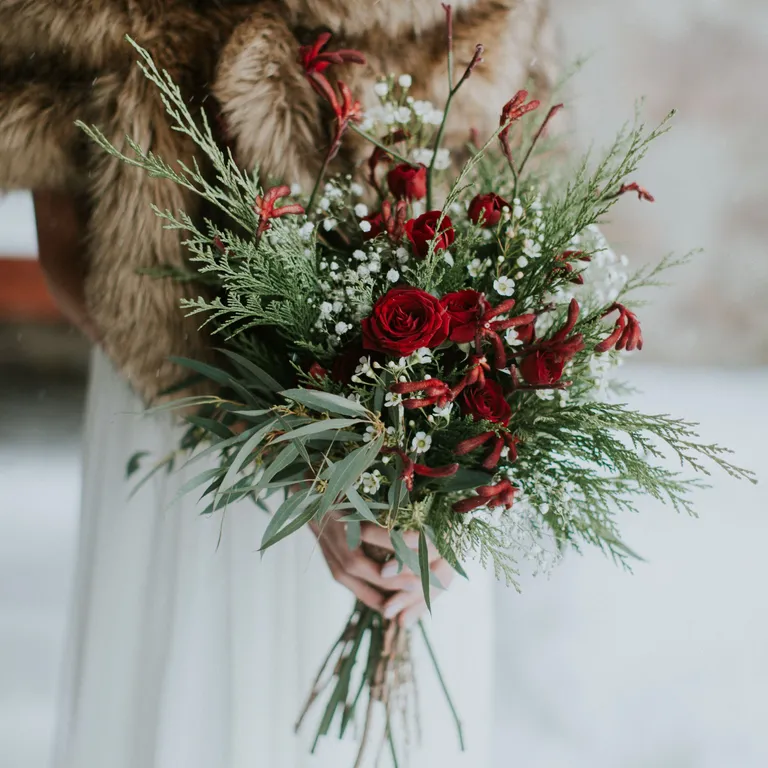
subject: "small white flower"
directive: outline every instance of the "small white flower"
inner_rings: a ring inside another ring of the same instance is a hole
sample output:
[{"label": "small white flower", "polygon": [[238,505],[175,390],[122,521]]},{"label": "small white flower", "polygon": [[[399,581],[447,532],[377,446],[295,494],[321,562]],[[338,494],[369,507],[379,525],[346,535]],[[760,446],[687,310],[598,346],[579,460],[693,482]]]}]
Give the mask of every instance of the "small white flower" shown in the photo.
[{"label": "small white flower", "polygon": [[523,207],[516,203],[513,208],[512,213],[514,219],[519,219],[523,217],[524,211]]},{"label": "small white flower", "polygon": [[495,291],[502,296],[513,296],[515,284],[513,279],[505,276],[502,276],[494,281],[493,286]]},{"label": "small white flower", "polygon": [[330,263],[330,267],[331,271],[337,271],[339,268],[339,266],[337,262],[333,261]]},{"label": "small white flower", "polygon": [[517,260],[516,262],[517,266],[522,267],[520,268],[527,266],[529,262],[528,263],[528,259],[524,256],[520,256]]},{"label": "small white flower", "polygon": [[517,329],[515,328],[508,328],[505,333],[505,340],[508,346],[512,347],[519,346],[523,344],[522,340],[518,338]]},{"label": "small white flower", "polygon": [[402,401],[402,395],[395,393],[389,392],[385,395],[385,399],[384,401],[385,407],[393,407],[399,405]]},{"label": "small white flower", "polygon": [[360,229],[365,233],[367,233],[371,231],[372,227],[371,223],[368,221],[361,221],[359,224]]},{"label": "small white flower", "polygon": [[[425,347],[423,347],[416,350],[411,356],[412,361],[418,364],[429,364],[433,359],[432,353],[430,349]],[[430,376],[425,377],[430,379]]]},{"label": "small white flower", "polygon": [[363,250],[357,249],[353,251],[353,258],[359,261],[367,261],[367,254]]},{"label": "small white flower", "polygon": [[359,218],[363,218],[369,213],[367,205],[361,203],[357,203],[354,208],[355,215]]},{"label": "small white flower", "polygon": [[336,220],[332,218],[328,218],[323,221],[323,228],[327,231],[332,230],[337,224]]},{"label": "small white flower", "polygon": [[321,317],[326,318],[330,317],[333,311],[333,305],[329,302],[321,302],[319,309],[320,309]]},{"label": "small white flower", "polygon": [[308,241],[311,239],[314,228],[314,224],[311,222],[304,222],[299,229],[299,234],[303,241]]},{"label": "small white flower", "polygon": [[483,262],[479,259],[475,258],[467,265],[467,269],[470,277],[475,278],[480,277],[483,266]]},{"label": "small white flower", "polygon": [[361,475],[359,485],[363,492],[369,495],[373,495],[378,492],[381,485],[382,477],[381,473],[377,470],[372,471],[374,472],[365,472]]},{"label": "small white flower", "polygon": [[359,365],[355,368],[355,373],[361,375],[366,375],[372,372],[369,358],[365,356],[359,357]]},{"label": "small white flower", "polygon": [[395,255],[399,264],[406,264],[409,260],[409,255],[408,250],[402,247],[398,247],[395,252]]},{"label": "small white flower", "polygon": [[447,250],[443,252],[442,257],[444,261],[448,266],[453,267],[455,263],[452,254]]},{"label": "small white flower", "polygon": [[333,304],[333,311],[334,313],[338,313],[342,311],[343,307],[344,306],[342,302],[338,300],[336,300]]},{"label": "small white flower", "polygon": [[350,330],[351,326],[344,322],[340,320],[335,326],[335,332],[340,336],[346,334]]},{"label": "small white flower", "polygon": [[518,271],[514,276],[515,281],[516,280],[520,280],[524,277],[524,273],[522,271]]},{"label": "small white flower", "polygon": [[379,260],[371,260],[368,265],[368,271],[371,273],[378,273],[381,266]]},{"label": "small white flower", "polygon": [[439,125],[443,122],[444,114],[442,110],[437,109],[433,109],[427,114],[423,116],[423,122],[432,125]]},{"label": "small white flower", "polygon": [[450,159],[450,150],[442,148],[437,151],[437,155],[435,161],[435,170],[444,170],[450,167],[451,162]]},{"label": "small white flower", "polygon": [[450,416],[453,408],[453,403],[447,402],[444,407],[435,406],[433,410],[433,416],[440,418],[446,418]]},{"label": "small white flower", "polygon": [[412,79],[411,75],[407,74],[402,74],[398,79],[398,83],[401,87],[406,89],[411,87],[412,83]]},{"label": "small white flower", "polygon": [[357,268],[357,274],[360,278],[364,279],[368,277],[370,273],[368,266],[364,265],[359,265]]},{"label": "small white flower", "polygon": [[433,155],[433,151],[426,148],[416,148],[411,151],[411,159],[416,163],[422,164],[428,167],[431,163]]},{"label": "small white flower", "polygon": [[412,106],[414,113],[421,117],[428,114],[434,110],[434,106],[430,101],[424,100],[417,100],[413,102]]},{"label": "small white flower", "polygon": [[418,431],[414,437],[411,444],[411,450],[419,454],[425,453],[430,449],[433,438],[422,431]]},{"label": "small white flower", "polygon": [[411,109],[407,106],[403,106],[397,108],[394,113],[394,117],[396,122],[403,124],[410,122],[412,114]]},{"label": "small white flower", "polygon": [[398,271],[394,269],[390,269],[387,273],[386,277],[389,282],[394,283],[398,281],[400,277],[400,275]]},{"label": "small white flower", "polygon": [[319,202],[318,204],[321,210],[326,211],[330,208],[330,200],[326,197],[322,197]]},{"label": "small white flower", "polygon": [[380,97],[384,97],[388,94],[389,90],[389,84],[385,81],[380,81],[375,84],[373,88],[375,94]]},{"label": "small white flower", "polygon": [[364,189],[362,185],[354,181],[349,188],[351,194],[359,197],[364,193]]},{"label": "small white flower", "polygon": [[370,425],[366,427],[366,431],[363,437],[364,442],[370,442],[374,437],[375,429],[374,431],[374,426]]}]

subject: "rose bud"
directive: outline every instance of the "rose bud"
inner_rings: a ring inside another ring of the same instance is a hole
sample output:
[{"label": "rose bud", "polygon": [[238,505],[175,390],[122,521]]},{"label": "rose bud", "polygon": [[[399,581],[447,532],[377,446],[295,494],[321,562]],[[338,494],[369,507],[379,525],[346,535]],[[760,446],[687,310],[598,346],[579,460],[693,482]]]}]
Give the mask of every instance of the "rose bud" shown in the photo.
[{"label": "rose bud", "polygon": [[421,347],[434,348],[443,343],[448,337],[449,317],[438,299],[419,288],[403,286],[391,289],[374,304],[371,316],[362,320],[363,344],[365,349],[382,352],[397,357],[410,355]]},{"label": "rose bud", "polygon": [[421,199],[426,196],[427,188],[427,169],[422,163],[415,167],[402,162],[390,170],[387,175],[387,182],[390,190],[395,198],[408,200]]},{"label": "rose bud", "polygon": [[[408,220],[405,224],[405,232],[412,245],[417,257],[422,258],[426,256],[433,241],[435,251],[446,250],[454,241],[455,235],[450,218],[439,211],[429,211],[414,219]],[[438,231],[438,222],[440,222]]]},{"label": "rose bud", "polygon": [[484,298],[482,293],[471,289],[467,289],[446,294],[441,301],[448,314],[450,322],[449,332],[451,341],[458,343],[468,343],[474,340],[479,320],[484,311]]},{"label": "rose bud", "polygon": [[500,221],[503,207],[508,207],[508,203],[498,195],[494,193],[478,194],[472,200],[469,205],[468,214],[469,218],[474,224],[478,224],[482,222],[482,227],[494,227]]},{"label": "rose bud", "polygon": [[482,385],[478,384],[467,388],[463,391],[461,401],[461,409],[464,414],[472,416],[476,421],[483,420],[501,424],[506,426],[511,418],[511,407],[505,398],[502,388],[497,382],[487,379]]}]

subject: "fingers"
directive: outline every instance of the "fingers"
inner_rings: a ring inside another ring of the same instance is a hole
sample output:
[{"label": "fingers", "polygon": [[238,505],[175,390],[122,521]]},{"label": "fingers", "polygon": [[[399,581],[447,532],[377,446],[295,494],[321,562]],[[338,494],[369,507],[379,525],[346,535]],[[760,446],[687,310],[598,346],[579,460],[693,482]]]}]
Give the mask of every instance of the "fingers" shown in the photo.
[{"label": "fingers", "polygon": [[[423,593],[419,584],[419,590],[415,592],[400,591],[385,601],[382,610],[383,618],[392,619],[397,618],[398,623],[405,628],[410,627],[424,615],[427,609]],[[453,570],[445,560],[439,559],[433,563],[430,569],[440,582],[444,589],[431,588],[430,595],[431,601],[438,599],[452,582],[454,575]]]},{"label": "fingers", "polygon": [[[382,571],[382,565],[368,557],[360,550],[355,550],[346,558],[342,558],[347,571],[352,575],[365,581],[387,592],[404,591],[412,592],[420,589],[420,582],[418,577],[409,570],[404,569],[402,573],[391,576],[385,576]],[[393,561],[395,566],[397,566],[397,561]]]},{"label": "fingers", "polygon": [[385,597],[381,592],[364,581],[350,574],[343,566],[333,552],[326,548],[321,544],[325,557],[332,575],[335,580],[348,589],[362,602],[367,606],[375,610],[381,611],[384,607]]}]

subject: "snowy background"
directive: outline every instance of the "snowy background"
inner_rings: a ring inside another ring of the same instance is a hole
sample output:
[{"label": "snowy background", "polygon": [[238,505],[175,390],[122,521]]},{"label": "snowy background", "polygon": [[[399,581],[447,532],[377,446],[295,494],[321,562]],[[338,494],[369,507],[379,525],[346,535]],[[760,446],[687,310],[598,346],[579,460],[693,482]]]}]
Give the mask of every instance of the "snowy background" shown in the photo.
[{"label": "snowy background", "polygon": [[[625,520],[626,540],[646,558],[630,577],[597,554],[569,556],[550,579],[525,579],[523,595],[499,589],[497,642],[499,697],[497,710],[498,768],[764,768],[768,763],[768,621],[764,593],[768,578],[768,485],[753,487],[718,475],[697,500],[699,519],[682,518],[649,502],[640,517]],[[762,0],[650,0],[640,4],[617,0],[554,0],[566,58],[592,54],[571,88],[574,147],[607,143],[633,108],[635,95],[647,95],[647,119],[656,121],[674,106],[681,111],[675,130],[656,145],[637,178],[658,197],[654,206],[623,200],[608,231],[616,247],[640,261],[703,244],[708,250],[645,315],[647,350],[625,368],[627,377],[645,392],[635,403],[647,411],[669,412],[701,422],[703,435],[733,447],[738,461],[768,478],[768,301],[768,217],[767,146],[763,137],[768,99],[760,79],[768,69],[768,5]],[[13,344],[25,344],[32,330],[0,332],[0,764],[5,768],[45,768],[54,726],[56,693],[76,539],[83,376],[12,368]],[[27,196],[0,199],[0,253],[35,254],[34,221]]]}]

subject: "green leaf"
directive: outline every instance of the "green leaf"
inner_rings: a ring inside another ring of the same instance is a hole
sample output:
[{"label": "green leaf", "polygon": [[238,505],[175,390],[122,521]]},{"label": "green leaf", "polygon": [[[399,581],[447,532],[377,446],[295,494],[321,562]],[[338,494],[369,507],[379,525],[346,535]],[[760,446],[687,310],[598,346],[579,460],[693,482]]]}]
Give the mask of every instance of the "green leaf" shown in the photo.
[{"label": "green leaf", "polygon": [[367,502],[363,499],[355,488],[351,487],[346,492],[347,497],[354,507],[359,515],[365,519],[371,522],[377,523],[378,521],[376,516],[369,507]]},{"label": "green leaf", "polygon": [[364,420],[347,418],[345,419],[325,419],[311,423],[281,435],[274,440],[275,443],[306,437],[312,435],[316,438],[318,434],[327,431],[331,433],[334,431],[343,429],[360,423]]},{"label": "green leaf", "polygon": [[144,485],[159,471],[164,468],[166,468],[168,472],[172,471],[175,461],[175,453],[172,453],[166,457],[155,465],[134,487],[129,494],[129,498],[133,498]]},{"label": "green leaf", "polygon": [[271,392],[278,392],[283,389],[282,385],[264,370],[251,361],[239,354],[231,350],[222,348],[218,350],[227,356],[243,369],[252,375],[261,386],[263,388]]},{"label": "green leaf", "polygon": [[291,465],[295,461],[298,456],[298,449],[296,443],[289,443],[283,447],[277,455],[264,470],[258,484],[259,492],[266,487],[269,482],[279,473]]},{"label": "green leaf", "polygon": [[147,414],[153,414],[161,412],[200,405],[217,404],[223,404],[222,398],[216,395],[204,395],[202,396],[192,396],[180,398],[176,400],[165,402],[149,408],[144,412]]},{"label": "green leaf", "polygon": [[383,443],[384,435],[379,435],[369,443],[349,454],[343,459],[325,470],[323,474],[328,478],[327,485],[321,501],[318,507],[318,518],[322,517],[335,502],[338,496],[352,488],[366,469],[370,466],[377,457]]},{"label": "green leaf", "polygon": [[350,550],[354,550],[359,547],[361,540],[361,526],[359,522],[349,521],[346,524],[346,530],[347,544]]},{"label": "green leaf", "polygon": [[171,501],[168,505],[170,507],[174,505],[184,496],[195,488],[207,482],[220,474],[223,470],[219,467],[205,470],[194,476],[181,485]]},{"label": "green leaf", "polygon": [[[395,554],[398,560],[401,564],[406,566],[416,575],[420,575],[423,582],[424,574],[422,574],[419,555],[407,546],[404,540],[402,533],[397,529],[393,529],[390,533],[390,538],[392,542]],[[440,588],[444,587],[427,566],[426,577],[431,585]]]},{"label": "green leaf", "polygon": [[311,390],[300,388],[296,388],[283,391],[281,396],[299,403],[315,411],[332,413],[346,416],[359,417],[364,417],[368,415],[367,410],[359,403],[337,395],[317,390]]},{"label": "green leaf", "polygon": [[129,459],[126,465],[126,479],[130,478],[135,472],[139,470],[141,461],[145,457],[150,455],[150,451],[140,450],[134,453]]},{"label": "green leaf", "polygon": [[312,494],[313,489],[310,488],[299,491],[294,494],[289,494],[281,505],[270,519],[262,538],[260,549],[263,551],[271,545],[271,540],[274,536],[293,516],[299,513],[319,497],[317,494]]},{"label": "green leaf", "polygon": [[192,370],[219,384],[225,385],[229,385],[231,377],[228,373],[214,366],[196,360],[180,357],[172,356],[168,358],[172,363]]},{"label": "green leaf", "polygon": [[298,530],[313,519],[316,514],[316,503],[310,503],[307,507],[300,512],[300,514],[276,533],[267,541],[263,541],[260,550],[263,551],[277,543],[292,533]]},{"label": "green leaf", "polygon": [[262,426],[253,434],[249,438],[240,449],[230,465],[228,470],[221,485],[221,490],[225,490],[233,484],[237,475],[254,450],[274,427],[278,421],[275,419]]},{"label": "green leaf", "polygon": [[187,422],[203,429],[207,432],[215,435],[224,439],[228,439],[233,437],[233,432],[221,422],[214,419],[207,418],[196,416],[187,416],[186,419]]},{"label": "green leaf", "polygon": [[418,554],[422,587],[426,605],[431,614],[430,589],[430,581],[429,576],[430,572],[428,548],[426,532],[422,529],[419,534],[419,545]]}]

